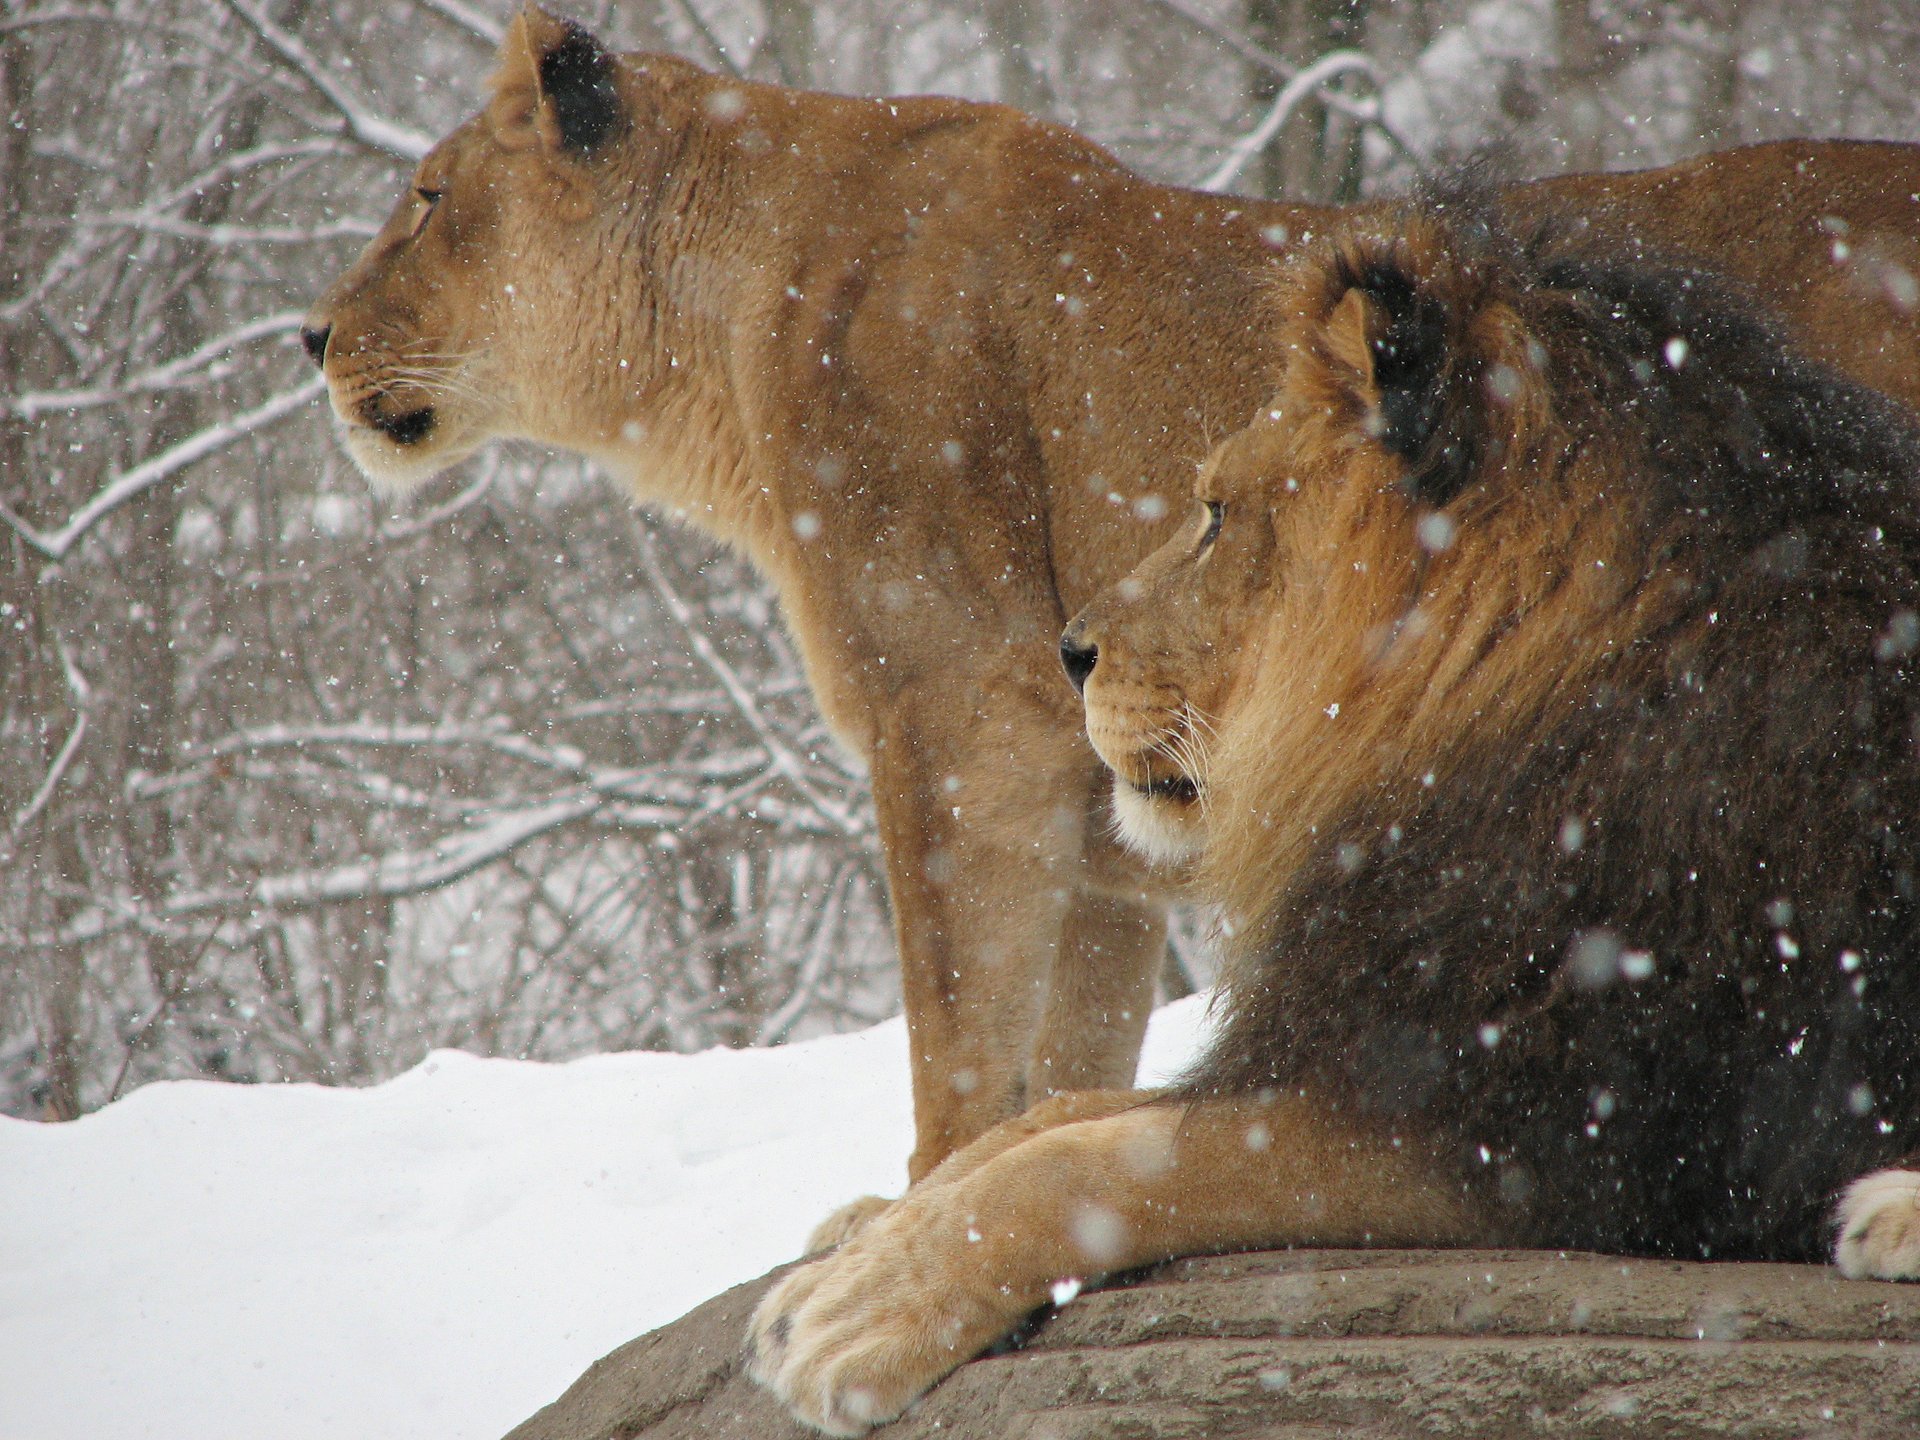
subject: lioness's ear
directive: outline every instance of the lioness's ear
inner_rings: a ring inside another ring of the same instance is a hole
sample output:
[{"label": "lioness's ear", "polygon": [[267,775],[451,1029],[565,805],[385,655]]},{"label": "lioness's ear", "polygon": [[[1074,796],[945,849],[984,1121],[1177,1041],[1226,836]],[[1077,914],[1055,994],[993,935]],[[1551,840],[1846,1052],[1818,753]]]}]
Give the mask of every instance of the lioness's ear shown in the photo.
[{"label": "lioness's ear", "polygon": [[1459,340],[1445,301],[1434,292],[1432,276],[1416,276],[1404,252],[1369,255],[1348,273],[1349,286],[1326,321],[1327,347],[1362,378],[1361,396],[1370,406],[1369,429],[1374,438],[1408,463],[1407,486],[1415,499],[1433,506],[1445,505],[1471,479],[1472,447],[1448,432],[1455,420],[1465,357],[1456,353]]},{"label": "lioness's ear", "polygon": [[488,115],[500,143],[516,148],[544,145],[582,156],[591,155],[616,134],[623,122],[613,58],[586,29],[529,4],[515,16],[501,42]]}]

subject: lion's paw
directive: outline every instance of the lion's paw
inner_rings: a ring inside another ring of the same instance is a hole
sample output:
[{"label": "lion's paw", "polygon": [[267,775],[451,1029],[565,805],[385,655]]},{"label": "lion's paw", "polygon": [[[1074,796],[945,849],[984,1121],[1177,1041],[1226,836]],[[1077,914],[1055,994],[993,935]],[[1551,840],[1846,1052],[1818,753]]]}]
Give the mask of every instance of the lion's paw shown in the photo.
[{"label": "lion's paw", "polygon": [[802,1254],[810,1256],[842,1245],[866,1228],[873,1220],[887,1211],[895,1202],[882,1196],[866,1195],[849,1202],[835,1210],[810,1232]]},{"label": "lion's paw", "polygon": [[920,1208],[901,1204],[841,1249],[794,1271],[764,1297],[749,1324],[749,1372],[803,1422],[834,1436],[857,1436],[892,1419],[952,1370],[985,1348],[1018,1321],[1020,1309],[1009,1297],[988,1286],[942,1281],[954,1268],[941,1263],[936,1235],[947,1227],[926,1225]]},{"label": "lion's paw", "polygon": [[1920,1170],[1882,1170],[1856,1180],[1844,1191],[1835,1214],[1838,1232],[1833,1262],[1848,1279],[1920,1280]]}]

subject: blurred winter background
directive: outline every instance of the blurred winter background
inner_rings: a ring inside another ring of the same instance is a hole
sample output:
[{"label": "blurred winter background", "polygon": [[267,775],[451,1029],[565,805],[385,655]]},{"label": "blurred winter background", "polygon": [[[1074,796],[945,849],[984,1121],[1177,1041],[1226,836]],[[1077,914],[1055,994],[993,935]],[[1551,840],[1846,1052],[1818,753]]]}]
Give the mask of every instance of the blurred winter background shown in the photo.
[{"label": "blurred winter background", "polygon": [[[372,496],[332,443],[318,388],[294,341],[299,311],[371,234],[428,141],[475,107],[507,4],[496,0],[0,0],[0,784],[0,1113],[69,1118],[158,1077],[365,1082],[397,1074],[434,1047],[553,1060],[605,1049],[763,1044],[871,1023],[897,1006],[890,943],[863,779],[823,734],[766,589],[733,557],[637,514],[574,460],[499,448],[465,465],[400,513]],[[1737,142],[1794,134],[1920,138],[1920,9],[1909,0],[1651,0],[971,0],[576,0],[563,6],[621,47],[663,47],[752,77],[851,92],[936,91],[1002,99],[1080,127],[1152,177],[1313,200],[1362,196],[1494,143],[1517,173],[1654,164]],[[1168,990],[1186,989],[1204,966],[1187,943],[1168,965]]]}]

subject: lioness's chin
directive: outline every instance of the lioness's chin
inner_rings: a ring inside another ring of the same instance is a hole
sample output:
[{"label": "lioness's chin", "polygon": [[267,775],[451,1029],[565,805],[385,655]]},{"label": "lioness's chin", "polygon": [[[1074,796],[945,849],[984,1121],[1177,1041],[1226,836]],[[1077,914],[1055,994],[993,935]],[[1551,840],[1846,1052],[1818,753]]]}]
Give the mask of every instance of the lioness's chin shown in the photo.
[{"label": "lioness's chin", "polygon": [[1118,833],[1124,844],[1153,864],[1175,866],[1196,858],[1204,844],[1204,828],[1198,800],[1147,792],[1116,775],[1113,788],[1113,804]]},{"label": "lioness's chin", "polygon": [[426,440],[406,445],[373,428],[343,422],[340,427],[344,448],[375,489],[384,495],[396,499],[413,491],[479,448],[480,438],[457,440],[438,433]]}]

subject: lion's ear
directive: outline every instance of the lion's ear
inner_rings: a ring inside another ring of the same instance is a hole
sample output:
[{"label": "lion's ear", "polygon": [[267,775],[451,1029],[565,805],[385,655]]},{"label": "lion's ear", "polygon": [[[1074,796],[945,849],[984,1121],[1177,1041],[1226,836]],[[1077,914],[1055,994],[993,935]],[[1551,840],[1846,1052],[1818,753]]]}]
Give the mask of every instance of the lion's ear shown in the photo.
[{"label": "lion's ear", "polygon": [[1467,358],[1458,352],[1461,332],[1433,284],[1436,277],[1416,275],[1404,255],[1375,255],[1353,270],[1350,285],[1325,322],[1328,349],[1359,375],[1370,435],[1407,463],[1406,485],[1415,500],[1438,507],[1453,499],[1471,478],[1473,447],[1452,432],[1461,420],[1456,399]]},{"label": "lion's ear", "polygon": [[616,134],[624,120],[616,80],[616,61],[587,30],[529,3],[513,18],[500,44],[488,117],[500,142],[514,148],[555,147],[578,156],[591,155]]},{"label": "lion's ear", "polygon": [[1348,289],[1334,307],[1325,325],[1328,348],[1335,358],[1354,372],[1357,390],[1372,404],[1378,404],[1378,393],[1375,387],[1372,344],[1370,326],[1375,317],[1364,290],[1355,286]]}]

